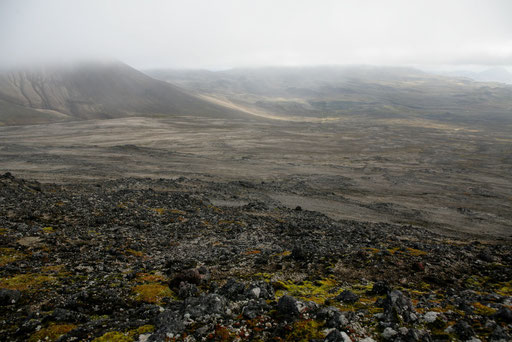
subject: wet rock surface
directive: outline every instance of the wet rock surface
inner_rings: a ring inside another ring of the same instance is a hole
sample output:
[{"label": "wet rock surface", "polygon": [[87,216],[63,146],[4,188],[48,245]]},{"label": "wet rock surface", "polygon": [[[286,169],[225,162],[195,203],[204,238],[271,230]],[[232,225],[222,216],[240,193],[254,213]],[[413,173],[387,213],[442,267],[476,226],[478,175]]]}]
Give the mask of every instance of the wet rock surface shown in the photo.
[{"label": "wet rock surface", "polygon": [[[0,336],[7,341],[237,341],[448,341],[452,340],[509,341],[511,336],[512,274],[512,250],[508,242],[495,243],[449,238],[414,226],[341,220],[336,221],[316,212],[283,207],[276,201],[256,202],[248,192],[256,185],[246,182],[225,184],[185,178],[173,179],[121,179],[91,184],[53,185],[20,179],[10,174],[0,175]],[[219,206],[211,202],[234,195],[241,205]]]}]

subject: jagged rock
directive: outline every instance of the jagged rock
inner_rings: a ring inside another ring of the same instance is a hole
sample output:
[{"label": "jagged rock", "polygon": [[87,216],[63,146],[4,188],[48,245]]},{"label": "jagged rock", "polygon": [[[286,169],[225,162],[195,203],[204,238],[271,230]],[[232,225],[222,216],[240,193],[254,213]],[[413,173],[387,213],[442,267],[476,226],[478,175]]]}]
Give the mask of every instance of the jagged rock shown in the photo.
[{"label": "jagged rock", "polygon": [[397,323],[401,323],[401,321],[410,322],[416,321],[417,317],[415,313],[410,299],[405,296],[401,291],[397,290],[393,290],[388,294],[383,303],[384,313],[383,317],[385,321],[390,322]]},{"label": "jagged rock", "polygon": [[248,301],[246,305],[242,308],[242,315],[247,319],[253,319],[260,315],[264,314],[266,311],[270,310],[271,307],[262,299],[256,300],[252,300]]},{"label": "jagged rock", "polygon": [[179,290],[178,295],[181,298],[187,298],[192,296],[196,296],[199,294],[199,290],[195,284],[191,284],[187,282],[182,281],[179,286]]},{"label": "jagged rock", "polygon": [[227,303],[226,298],[217,294],[211,294],[203,295],[203,294],[198,297],[190,297],[186,299],[183,305],[184,307],[184,313],[188,313],[191,317],[196,318],[200,318],[205,315],[226,315]]},{"label": "jagged rock", "polygon": [[234,278],[230,278],[224,286],[220,288],[219,293],[227,298],[232,299],[230,300],[244,299],[247,297],[246,288],[244,284],[240,282],[237,282]]},{"label": "jagged rock", "polygon": [[317,319],[321,320],[326,322],[326,327],[331,328],[343,329],[349,322],[347,318],[337,308],[333,307],[326,307],[319,310],[317,314]]},{"label": "jagged rock", "polygon": [[151,342],[156,342],[165,341],[169,335],[175,335],[181,333],[185,327],[185,323],[182,315],[178,312],[171,310],[167,310],[163,312],[156,318],[155,331],[147,340]]},{"label": "jagged rock", "polygon": [[253,298],[261,298],[269,300],[270,299],[274,299],[275,295],[274,289],[272,285],[270,283],[266,282],[258,282],[254,283],[251,283],[247,288],[247,296]]}]

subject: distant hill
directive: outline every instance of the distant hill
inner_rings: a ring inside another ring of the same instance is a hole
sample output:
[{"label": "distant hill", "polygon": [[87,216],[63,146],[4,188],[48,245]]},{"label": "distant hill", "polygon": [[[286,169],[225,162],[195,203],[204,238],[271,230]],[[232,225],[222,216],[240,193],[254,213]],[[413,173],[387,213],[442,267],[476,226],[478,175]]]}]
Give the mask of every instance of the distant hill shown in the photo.
[{"label": "distant hill", "polygon": [[479,72],[467,71],[461,70],[463,71],[456,71],[449,73],[449,75],[456,76],[461,76],[470,78],[476,81],[483,82],[497,82],[509,84],[512,84],[512,73],[507,70],[506,68],[502,67],[496,67],[488,69]]},{"label": "distant hill", "polygon": [[170,82],[205,96],[218,99],[252,111],[287,117],[306,117],[325,118],[353,116],[386,117],[400,118],[405,117],[420,117],[438,120],[477,120],[512,119],[512,87],[501,84],[475,82],[467,78],[440,76],[409,68],[358,66],[346,67],[326,66],[324,67],[289,67],[237,69],[216,72],[200,70],[151,70],[146,72],[153,77]]},{"label": "distant hill", "polygon": [[131,116],[162,116],[185,115],[215,117],[240,117],[246,114],[203,100],[176,86],[152,78],[120,62],[92,62],[66,66],[39,68],[0,73],[0,124],[8,125],[41,123],[77,119],[98,119]]}]

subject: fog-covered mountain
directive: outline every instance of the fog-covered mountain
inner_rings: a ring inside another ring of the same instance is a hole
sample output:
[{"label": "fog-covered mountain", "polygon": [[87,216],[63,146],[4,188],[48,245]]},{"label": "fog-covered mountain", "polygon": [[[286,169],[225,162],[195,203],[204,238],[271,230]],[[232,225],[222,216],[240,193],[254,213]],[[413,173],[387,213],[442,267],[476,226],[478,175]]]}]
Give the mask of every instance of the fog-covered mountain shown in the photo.
[{"label": "fog-covered mountain", "polygon": [[235,117],[243,114],[230,109],[203,100],[176,86],[152,78],[120,62],[89,62],[63,66],[43,67],[5,72],[0,75],[0,124],[30,124],[75,119],[83,119],[112,118],[130,116],[154,116],[187,115],[215,117]]}]

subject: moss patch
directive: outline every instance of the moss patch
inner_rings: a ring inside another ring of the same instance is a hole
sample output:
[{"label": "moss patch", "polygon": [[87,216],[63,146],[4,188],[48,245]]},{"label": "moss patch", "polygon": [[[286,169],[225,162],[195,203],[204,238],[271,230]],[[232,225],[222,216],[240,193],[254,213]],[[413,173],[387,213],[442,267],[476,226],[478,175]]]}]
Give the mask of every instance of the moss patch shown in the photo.
[{"label": "moss patch", "polygon": [[479,302],[476,302],[472,304],[475,309],[474,312],[479,315],[488,316],[492,315],[496,313],[496,310],[485,305]]},{"label": "moss patch", "polygon": [[131,249],[127,249],[126,252],[134,256],[139,257],[143,257],[144,255],[144,253],[140,251],[138,251]]},{"label": "moss patch", "polygon": [[320,331],[322,326],[319,322],[312,320],[307,320],[303,321],[299,321],[293,324],[291,332],[286,336],[286,341],[291,341],[308,342],[313,339],[321,339],[325,338],[324,334]]},{"label": "moss patch", "polygon": [[163,298],[171,298],[175,297],[173,291],[167,286],[159,284],[153,283],[149,283],[151,284],[146,284],[138,285],[133,288],[133,292],[135,293],[135,300],[142,301],[150,303],[161,303]]},{"label": "moss patch", "polygon": [[10,248],[0,248],[0,266],[3,266],[14,261],[22,259],[26,257],[26,255],[14,249]]},{"label": "moss patch", "polygon": [[78,326],[71,324],[52,324],[47,327],[40,330],[33,334],[28,340],[29,342],[46,341],[55,341],[62,336],[75,329]]},{"label": "moss patch", "polygon": [[100,337],[96,338],[91,342],[132,342],[140,335],[154,331],[154,326],[150,325],[146,325],[124,332],[114,331],[108,332]]},{"label": "moss patch", "polygon": [[40,288],[47,283],[56,281],[54,277],[40,274],[27,273],[29,274],[21,274],[8,278],[4,278],[0,279],[0,288],[4,288],[14,290],[18,290],[22,291],[29,290],[36,290]]},{"label": "moss patch", "polygon": [[133,338],[129,337],[123,333],[122,332],[112,331],[114,332],[110,332],[106,333],[100,337],[94,339],[92,342],[132,342]]},{"label": "moss patch", "polygon": [[321,280],[312,282],[310,281],[304,281],[300,283],[284,282],[277,282],[276,287],[284,290],[278,290],[276,294],[279,297],[285,294],[284,292],[286,292],[290,295],[306,301],[312,301],[320,304],[324,303],[326,299],[336,296],[338,291],[332,291],[336,288],[336,283],[333,279],[328,278]]}]

